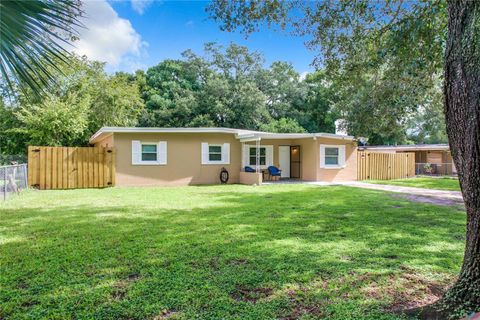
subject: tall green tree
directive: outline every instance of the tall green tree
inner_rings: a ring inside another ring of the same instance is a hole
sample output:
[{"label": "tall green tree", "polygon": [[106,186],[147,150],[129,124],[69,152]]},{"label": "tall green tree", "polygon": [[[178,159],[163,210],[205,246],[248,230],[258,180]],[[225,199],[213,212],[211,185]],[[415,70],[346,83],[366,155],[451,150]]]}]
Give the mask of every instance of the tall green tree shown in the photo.
[{"label": "tall green tree", "polygon": [[[3,154],[25,153],[27,145],[79,146],[88,144],[88,138],[102,126],[135,126],[143,107],[138,86],[134,77],[123,74],[107,75],[104,70],[104,64],[70,55],[68,65],[58,61],[56,68],[61,69],[56,74],[56,80],[54,85],[50,84],[48,88],[41,88],[43,95],[34,97],[33,93],[28,89],[6,104],[2,101],[3,106],[0,111],[0,126],[5,128],[4,135],[6,139],[0,139],[0,149]],[[13,145],[7,141],[16,141]]]},{"label": "tall green tree", "polygon": [[[366,0],[356,1],[320,1],[312,2],[250,1],[248,5],[241,1],[230,1],[216,0],[210,6],[211,16],[220,22],[220,27],[225,30],[232,30],[239,27],[248,34],[264,26],[278,26],[295,34],[308,37],[308,47],[319,52],[314,62],[316,66],[324,68],[329,81],[334,83],[337,89],[335,107],[347,121],[348,130],[351,134],[370,137],[373,143],[402,143],[407,141],[407,121],[414,116],[418,107],[426,104],[433,99],[432,94],[441,93],[437,85],[438,76],[442,74],[443,52],[446,36],[446,13],[444,1],[428,0],[411,2],[395,1],[386,1],[381,4]],[[431,89],[436,87],[437,93]]]},{"label": "tall green tree", "polygon": [[[325,63],[328,71],[340,79],[342,84],[347,84],[345,94],[356,96],[362,101],[372,101],[364,111],[380,117],[386,113],[394,113],[390,120],[379,118],[379,126],[392,125],[394,129],[399,118],[402,122],[411,115],[409,111],[423,105],[431,99],[428,95],[443,65],[445,71],[444,108],[449,141],[459,177],[467,212],[466,246],[464,260],[458,281],[446,294],[442,302],[449,314],[457,317],[468,311],[480,311],[480,142],[480,12],[480,1],[448,0],[448,9],[445,1],[428,0],[412,2],[390,1],[379,3],[366,0],[348,1],[285,2],[275,0],[263,1],[215,0],[209,6],[211,16],[219,22],[223,30],[233,30],[239,27],[248,34],[265,26],[279,25],[282,29],[289,26],[298,34],[311,36],[309,47],[319,49],[317,60]],[[343,106],[345,112],[364,106],[350,103],[354,108]],[[393,99],[393,104],[385,104],[386,99]],[[369,94],[373,99],[364,99]]]}]

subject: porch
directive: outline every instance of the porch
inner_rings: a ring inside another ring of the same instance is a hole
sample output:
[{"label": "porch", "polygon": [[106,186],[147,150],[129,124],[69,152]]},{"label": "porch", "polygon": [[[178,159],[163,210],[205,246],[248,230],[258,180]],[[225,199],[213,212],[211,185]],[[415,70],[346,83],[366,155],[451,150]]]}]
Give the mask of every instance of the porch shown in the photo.
[{"label": "porch", "polygon": [[277,183],[296,182],[301,181],[302,166],[301,157],[301,146],[299,142],[291,139],[263,139],[258,137],[250,137],[241,139],[241,149],[242,165],[240,175],[240,183],[245,184],[261,184],[265,182],[272,183]]}]

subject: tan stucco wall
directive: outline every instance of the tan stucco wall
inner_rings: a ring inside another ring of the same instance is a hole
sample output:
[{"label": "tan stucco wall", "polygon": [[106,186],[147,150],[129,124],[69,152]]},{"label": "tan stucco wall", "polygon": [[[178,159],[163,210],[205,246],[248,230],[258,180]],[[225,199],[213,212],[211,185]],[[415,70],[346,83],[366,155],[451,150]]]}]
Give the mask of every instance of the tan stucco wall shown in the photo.
[{"label": "tan stucco wall", "polygon": [[353,141],[321,138],[317,139],[318,149],[319,149],[320,144],[333,145],[339,145],[346,144],[345,157],[345,168],[339,169],[328,169],[320,168],[320,164],[319,162],[320,156],[319,154],[317,166],[319,169],[317,175],[317,181],[346,181],[357,180],[357,144]]},{"label": "tan stucco wall", "polygon": [[[273,161],[275,166],[279,167],[279,146],[286,145],[296,145],[300,146],[301,158],[301,179],[308,181],[332,181],[336,180],[341,181],[349,181],[357,179],[357,147],[355,142],[347,140],[321,138],[315,139],[299,139],[285,140],[267,139],[261,140],[261,145],[272,145],[274,150]],[[341,145],[346,145],[346,167],[341,169],[320,169],[320,144]],[[253,145],[255,143],[248,143]]]},{"label": "tan stucco wall", "polygon": [[95,147],[113,147],[114,143],[114,135],[112,134],[95,143]]},{"label": "tan stucco wall", "polygon": [[262,182],[262,173],[252,172],[240,172],[239,181],[239,183],[247,185],[260,185]]},{"label": "tan stucco wall", "polygon": [[[229,172],[230,178],[228,183],[239,183],[242,161],[241,148],[242,144],[237,140],[233,134],[219,134],[159,133],[115,133],[95,145],[110,146],[114,145],[116,149],[116,186],[184,185],[215,184],[219,183],[220,168],[225,167]],[[353,141],[343,140],[318,138],[317,140],[311,139],[276,140],[277,139],[262,140],[260,145],[273,145],[273,161],[275,166],[279,166],[279,146],[286,145],[300,145],[301,159],[301,179],[311,181],[356,180],[357,165],[356,146]],[[145,142],[167,141],[167,165],[132,165],[132,140],[139,140]],[[320,144],[346,145],[346,168],[340,169],[320,169]],[[216,144],[230,143],[230,164],[201,165],[201,142]]]},{"label": "tan stucco wall", "polygon": [[[229,183],[238,183],[241,163],[241,155],[240,144],[233,134],[198,134],[176,133],[114,133],[115,147],[117,151],[116,164],[116,186],[123,186],[176,185],[216,184],[220,183],[219,176],[221,168],[225,167],[229,172]],[[167,141],[167,165],[131,165],[132,159],[131,143],[133,139],[148,142]],[[230,143],[230,164],[201,165],[201,146],[202,142],[217,144]]]}]

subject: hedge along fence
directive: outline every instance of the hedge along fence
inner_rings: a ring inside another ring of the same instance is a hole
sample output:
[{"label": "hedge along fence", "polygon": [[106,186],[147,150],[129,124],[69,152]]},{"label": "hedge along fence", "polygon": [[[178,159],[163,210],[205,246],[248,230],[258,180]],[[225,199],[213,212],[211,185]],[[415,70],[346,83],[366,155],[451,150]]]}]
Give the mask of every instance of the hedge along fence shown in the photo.
[{"label": "hedge along fence", "polygon": [[87,188],[99,188],[113,186],[115,185],[115,151],[113,148],[93,147],[48,147],[30,146],[28,149],[28,178],[29,186],[41,189],[64,189]]},{"label": "hedge along fence", "polygon": [[364,151],[359,151],[357,154],[357,176],[358,180],[366,180],[370,179],[379,180],[385,180],[409,178],[415,176],[415,153],[379,153]]}]

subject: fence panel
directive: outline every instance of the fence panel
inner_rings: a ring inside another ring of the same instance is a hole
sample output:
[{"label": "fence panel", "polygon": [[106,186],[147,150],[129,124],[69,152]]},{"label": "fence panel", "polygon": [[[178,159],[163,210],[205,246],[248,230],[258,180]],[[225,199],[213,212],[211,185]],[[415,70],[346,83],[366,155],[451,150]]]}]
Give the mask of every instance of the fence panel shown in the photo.
[{"label": "fence panel", "polygon": [[358,180],[386,180],[407,178],[415,176],[415,153],[379,153],[364,151],[358,151],[357,172],[357,176]]},{"label": "fence panel", "polygon": [[30,146],[28,149],[28,185],[41,189],[66,189],[106,187],[115,185],[115,151],[113,148],[95,147],[48,147]]},{"label": "fence panel", "polygon": [[29,173],[27,169],[27,164],[18,164],[20,165],[0,166],[0,200],[6,200],[10,195],[18,193],[23,189],[27,189],[27,177]]}]

